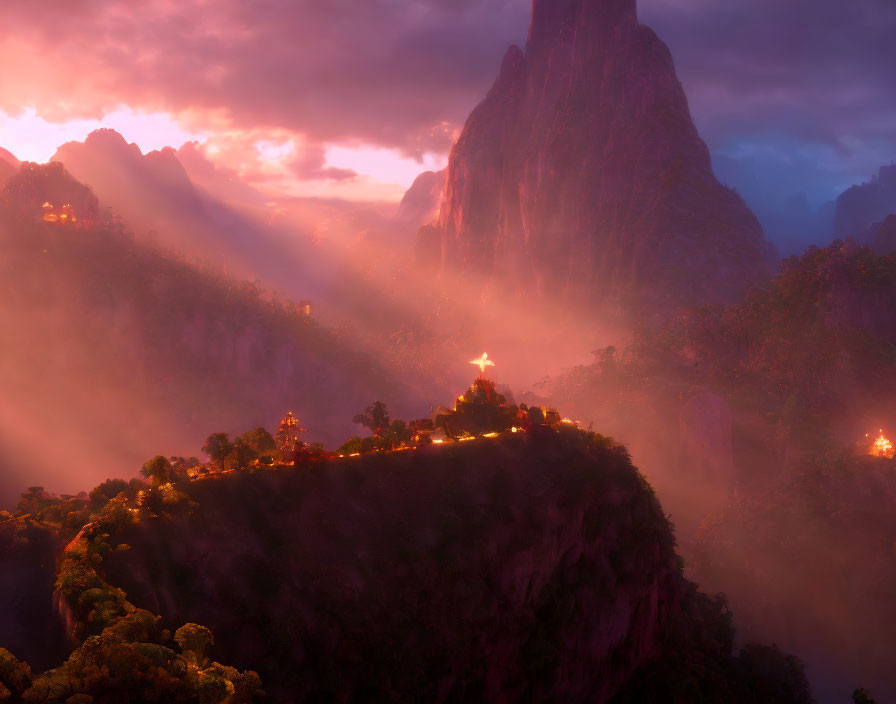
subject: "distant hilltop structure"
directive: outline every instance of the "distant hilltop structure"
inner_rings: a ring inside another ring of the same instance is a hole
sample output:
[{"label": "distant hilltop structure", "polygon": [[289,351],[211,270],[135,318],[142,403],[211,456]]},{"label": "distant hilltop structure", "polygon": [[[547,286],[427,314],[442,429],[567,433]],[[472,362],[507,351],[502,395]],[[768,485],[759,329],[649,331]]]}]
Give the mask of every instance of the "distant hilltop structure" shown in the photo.
[{"label": "distant hilltop structure", "polygon": [[87,226],[99,221],[99,202],[91,189],[74,179],[61,163],[53,162],[43,165],[24,161],[0,193],[0,204],[6,211],[24,219],[31,219],[61,225]]},{"label": "distant hilltop structure", "polygon": [[48,201],[45,201],[42,207],[43,214],[42,219],[46,222],[53,222],[75,224],[78,220],[73,209],[72,205],[68,203],[58,207],[52,204]]}]

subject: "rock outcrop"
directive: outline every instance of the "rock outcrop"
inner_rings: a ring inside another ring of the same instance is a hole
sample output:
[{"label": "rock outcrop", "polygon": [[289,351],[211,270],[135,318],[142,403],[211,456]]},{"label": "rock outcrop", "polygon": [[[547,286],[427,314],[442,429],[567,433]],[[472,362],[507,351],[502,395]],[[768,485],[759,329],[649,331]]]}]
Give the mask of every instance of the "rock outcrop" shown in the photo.
[{"label": "rock outcrop", "polygon": [[709,153],[692,122],[685,94],[676,76],[670,52],[650,29],[638,24],[635,0],[535,0],[526,51],[514,46],[506,54],[497,81],[484,101],[474,110],[450,156],[446,186],[437,227],[421,233],[418,250],[439,249],[442,267],[457,268],[474,276],[494,277],[530,294],[572,301],[581,296],[636,308],[736,298],[767,274],[771,253],[758,221],[735,192],[721,185],[712,173]]},{"label": "rock outcrop", "polygon": [[834,235],[841,238],[857,235],[865,231],[875,223],[879,223],[896,210],[896,165],[881,167],[878,173],[869,182],[853,186],[841,194],[837,199],[834,220]]},{"label": "rock outcrop", "polygon": [[[698,681],[707,701],[743,702],[731,651],[733,634],[727,610],[703,596],[682,578],[670,526],[655,496],[622,449],[603,438],[570,429],[560,433],[544,428],[544,432],[511,434],[454,445],[432,446],[412,452],[379,453],[290,470],[237,474],[194,482],[184,488],[195,508],[188,516],[139,523],[111,539],[125,541],[132,549],[110,555],[103,564],[110,583],[125,590],[132,603],[162,615],[164,624],[197,619],[215,633],[215,656],[258,669],[271,701],[512,701],[605,702],[624,691],[623,702],[667,700],[660,695]],[[778,702],[808,701],[780,690]],[[747,675],[754,692],[762,676]]]},{"label": "rock outcrop", "polygon": [[421,226],[432,222],[438,215],[441,200],[444,192],[446,172],[442,170],[437,172],[429,171],[420,174],[405,194],[392,221],[396,225],[413,233]]}]

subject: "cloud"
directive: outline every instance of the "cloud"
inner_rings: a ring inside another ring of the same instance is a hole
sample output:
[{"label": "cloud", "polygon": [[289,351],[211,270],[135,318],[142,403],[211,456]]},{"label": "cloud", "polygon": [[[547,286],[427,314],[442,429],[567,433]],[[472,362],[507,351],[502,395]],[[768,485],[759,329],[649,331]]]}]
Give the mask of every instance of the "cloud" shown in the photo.
[{"label": "cloud", "polygon": [[646,0],[641,3],[641,21],[652,26],[670,46],[694,114],[703,135],[714,147],[747,134],[770,132],[796,137],[803,142],[826,143],[846,153],[855,147],[849,140],[896,142],[896,93],[892,89],[893,73],[896,69],[896,46],[892,41],[896,28],[896,6],[889,0],[787,0]]},{"label": "cloud", "polygon": [[[122,0],[82,0],[74,2],[4,3],[0,6],[0,26],[4,27],[0,49],[4,70],[0,109],[14,110],[23,105],[35,105],[46,118],[76,110],[95,117],[122,103],[178,114],[183,111],[219,111],[234,128],[277,128],[299,133],[316,142],[357,141],[401,149],[411,154],[446,150],[457,128],[490,85],[506,45],[525,35],[526,0],[473,1],[469,0],[329,0],[219,0],[165,1],[136,4]],[[19,75],[9,76],[11,65]]]},{"label": "cloud", "polygon": [[326,163],[326,149],[321,145],[312,145],[301,154],[296,156],[289,161],[288,165],[293,174],[301,180],[326,180],[343,181],[355,179],[359,175],[356,171],[351,169],[337,168],[330,166]]},{"label": "cloud", "polygon": [[[332,146],[392,149],[421,160],[426,154],[444,154],[470,112],[490,88],[507,45],[526,41],[530,0],[158,0],[137,4],[123,0],[45,0],[0,3],[0,109],[9,112],[32,105],[43,119],[99,118],[125,104],[137,110],[170,114],[195,135],[251,134],[252,138],[293,140],[298,148],[289,167],[296,176],[322,182],[354,184],[353,166],[320,161]],[[825,155],[819,171],[830,174],[825,190],[870,176],[854,171],[876,161],[886,164],[896,153],[896,92],[891,89],[896,66],[896,3],[884,0],[640,0],[640,18],[670,45],[698,127],[713,151],[732,154],[745,145],[772,144],[785,160],[808,150]],[[242,163],[262,177],[265,170],[252,165],[247,142]]]}]

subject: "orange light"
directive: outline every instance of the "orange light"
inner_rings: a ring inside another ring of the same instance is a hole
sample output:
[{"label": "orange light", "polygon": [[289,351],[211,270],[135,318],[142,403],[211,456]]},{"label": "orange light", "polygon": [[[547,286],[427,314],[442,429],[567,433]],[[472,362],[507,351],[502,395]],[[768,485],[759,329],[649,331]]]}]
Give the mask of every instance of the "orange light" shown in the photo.
[{"label": "orange light", "polygon": [[475,360],[471,360],[469,363],[480,367],[481,375],[484,375],[485,369],[489,366],[494,367],[495,363],[489,360],[487,352],[482,355],[479,359]]},{"label": "orange light", "polygon": [[885,436],[881,428],[879,437],[873,443],[870,450],[870,454],[880,457],[885,457],[892,458],[894,455],[894,447],[891,441],[887,438]]}]

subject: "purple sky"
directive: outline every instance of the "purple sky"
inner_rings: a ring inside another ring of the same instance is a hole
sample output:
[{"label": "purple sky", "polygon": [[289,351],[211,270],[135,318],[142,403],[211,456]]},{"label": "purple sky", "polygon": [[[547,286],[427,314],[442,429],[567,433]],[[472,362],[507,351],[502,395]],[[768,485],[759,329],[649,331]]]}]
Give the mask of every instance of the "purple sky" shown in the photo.
[{"label": "purple sky", "polygon": [[[0,110],[12,116],[27,106],[47,120],[97,119],[121,109],[170,115],[187,133],[207,135],[220,159],[235,167],[261,141],[295,182],[351,182],[351,149],[366,149],[365,158],[376,160],[377,147],[439,163],[466,116],[491,85],[507,44],[525,41],[530,0],[158,0],[137,4],[124,0],[45,0],[0,3]],[[714,153],[736,159],[736,168],[764,184],[770,200],[804,190],[814,206],[896,158],[896,2],[885,0],[641,0],[640,17],[670,45],[700,131]],[[256,163],[243,170],[255,178],[275,178]],[[14,134],[4,135],[0,124],[0,141],[15,153]],[[343,149],[343,163],[333,163],[333,152]]]}]

